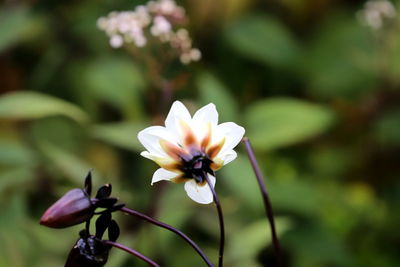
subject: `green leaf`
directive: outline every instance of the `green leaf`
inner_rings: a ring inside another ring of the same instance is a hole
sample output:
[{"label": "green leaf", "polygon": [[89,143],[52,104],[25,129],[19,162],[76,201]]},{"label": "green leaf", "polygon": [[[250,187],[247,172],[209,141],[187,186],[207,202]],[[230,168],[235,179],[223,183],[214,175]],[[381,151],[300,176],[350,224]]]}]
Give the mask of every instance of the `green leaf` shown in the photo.
[{"label": "green leaf", "polygon": [[231,121],[237,117],[238,109],[234,98],[224,84],[211,74],[207,72],[202,72],[197,79],[197,85],[199,89],[199,94],[200,100],[203,104],[214,103],[216,106],[220,116],[220,121]]},{"label": "green leaf", "polygon": [[381,115],[381,116],[375,124],[375,134],[378,140],[381,144],[388,145],[400,145],[400,109],[393,109],[388,111],[387,111]]},{"label": "green leaf", "polygon": [[142,74],[137,66],[130,60],[126,58],[110,57],[104,57],[91,62],[83,67],[79,76],[84,78],[83,79],[85,90],[87,90],[96,98],[106,102],[114,106],[115,108],[122,109],[128,118],[137,118],[141,116],[142,109],[141,111],[140,93],[143,91],[145,84]]},{"label": "green leaf", "polygon": [[29,26],[30,20],[28,10],[25,8],[13,8],[11,9],[5,8],[0,11],[0,51],[4,49],[11,44],[18,40],[26,31]]},{"label": "green leaf", "polygon": [[82,123],[88,121],[88,117],[79,107],[60,99],[40,93],[25,91],[21,92],[18,92],[6,94],[0,97],[0,119],[21,119],[26,120],[33,119],[37,119],[49,116],[63,115]]},{"label": "green leaf", "polygon": [[272,98],[256,103],[247,110],[245,114],[245,120],[247,124],[247,133],[256,149],[270,150],[294,144],[320,134],[333,124],[334,118],[333,112],[327,108],[323,106],[289,98]]},{"label": "green leaf", "polygon": [[277,179],[268,181],[269,190],[271,191],[271,200],[273,204],[275,209],[279,210],[288,211],[295,214],[308,215],[312,215],[318,212],[319,207],[316,203],[321,203],[323,197],[317,187],[312,184],[302,181],[304,180],[282,181],[275,181],[280,178],[278,177],[275,178]]},{"label": "green leaf", "polygon": [[226,31],[226,36],[229,43],[236,51],[252,59],[269,65],[280,66],[289,66],[296,58],[300,48],[288,29],[275,18],[263,15],[264,16],[258,16],[254,15],[240,18],[228,27]]},{"label": "green leaf", "polygon": [[[255,266],[255,260],[257,255],[261,250],[263,248],[267,246],[271,243],[271,236],[270,227],[267,218],[259,220],[251,224],[241,228],[241,230],[235,232],[230,234],[227,244],[227,258],[236,266],[250,266],[247,264],[251,264],[251,266]],[[278,236],[282,234],[288,230],[292,226],[289,220],[285,218],[279,218],[274,220],[275,222]]]},{"label": "green leaf", "polygon": [[48,159],[51,164],[55,167],[72,182],[77,185],[81,186],[89,169],[90,171],[91,167],[87,162],[77,156],[67,152],[47,142],[43,142],[38,144],[39,148],[45,155]]},{"label": "green leaf", "polygon": [[33,180],[34,176],[34,170],[29,168],[20,168],[16,169],[15,168],[5,171],[0,172],[0,193],[2,193],[8,190],[12,187],[16,187],[20,185],[22,185],[26,186],[29,181]]},{"label": "green leaf", "polygon": [[35,164],[36,160],[34,151],[27,146],[22,143],[15,140],[0,139],[0,165],[15,166],[31,166]]},{"label": "green leaf", "polygon": [[[285,236],[286,246],[294,252],[294,258],[295,262],[303,262],[297,266],[326,266],[330,265],[337,266],[354,266],[351,262],[349,251],[343,243],[334,232],[328,230],[314,222],[312,222],[287,232]],[[305,245],[305,240],[307,240]]]},{"label": "green leaf", "polygon": [[33,121],[29,126],[30,140],[34,142],[41,142],[45,139],[47,143],[53,144],[62,149],[67,151],[76,152],[81,152],[84,145],[88,142],[86,128],[65,117],[61,117],[49,117]]},{"label": "green leaf", "polygon": [[137,133],[146,127],[139,123],[123,122],[121,123],[117,123],[101,124],[93,126],[91,133],[92,136],[97,139],[124,149],[127,149],[135,151],[139,151],[143,150],[143,146],[139,142],[137,138]]},{"label": "green leaf", "polygon": [[[384,34],[385,40],[384,38],[386,44],[382,46],[384,47],[380,51],[379,57],[385,59],[385,68],[384,66],[385,75],[389,76],[389,77],[397,86],[400,82],[400,36],[398,30],[393,30],[390,32],[385,32]],[[397,28],[400,23],[396,18],[397,24],[394,28]]]},{"label": "green leaf", "polygon": [[258,211],[263,210],[261,193],[259,188],[248,158],[245,154],[238,154],[238,156],[233,163],[228,165],[221,169],[221,172],[226,182],[226,185],[240,201],[244,203],[249,207]]},{"label": "green leaf", "polygon": [[377,51],[373,37],[368,28],[364,27],[354,19],[354,13],[347,15],[336,15],[320,26],[316,35],[308,46],[308,51],[305,52],[298,67],[301,75],[305,77],[308,84],[308,89],[312,95],[317,95],[325,98],[334,97],[339,97],[354,98],[365,94],[367,90],[372,89],[376,83],[377,57]]}]

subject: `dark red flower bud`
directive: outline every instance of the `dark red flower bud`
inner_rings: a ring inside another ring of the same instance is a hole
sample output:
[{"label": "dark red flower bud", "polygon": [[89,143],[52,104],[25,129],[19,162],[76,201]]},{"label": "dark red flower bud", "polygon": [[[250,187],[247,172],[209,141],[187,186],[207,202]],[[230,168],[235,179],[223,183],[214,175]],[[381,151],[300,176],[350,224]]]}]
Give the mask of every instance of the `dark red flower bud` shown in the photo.
[{"label": "dark red flower bud", "polygon": [[78,224],[84,222],[92,217],[94,212],[94,208],[92,204],[88,195],[81,189],[74,189],[69,191],[49,208],[46,211],[42,217],[41,216],[40,224],[53,228],[63,228]]},{"label": "dark red flower bud", "polygon": [[94,236],[90,236],[88,237],[80,238],[76,243],[70,252],[68,256],[67,263],[66,261],[65,267],[102,267],[107,263],[109,251],[111,247],[106,245],[99,239]]}]

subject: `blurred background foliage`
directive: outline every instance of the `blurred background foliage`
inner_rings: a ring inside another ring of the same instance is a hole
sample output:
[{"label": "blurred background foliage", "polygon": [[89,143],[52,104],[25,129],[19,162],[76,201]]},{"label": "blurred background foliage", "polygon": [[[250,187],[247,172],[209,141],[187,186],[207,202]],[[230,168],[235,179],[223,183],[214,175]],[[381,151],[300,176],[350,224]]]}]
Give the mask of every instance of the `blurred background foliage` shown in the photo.
[{"label": "blurred background foliage", "polygon": [[[183,67],[177,61],[164,66],[150,49],[139,50],[150,58],[150,65],[130,50],[110,48],[106,36],[96,28],[96,20],[113,10],[128,10],[144,2],[131,0],[65,1],[6,0],[0,8],[0,266],[62,266],[82,226],[56,230],[39,226],[38,221],[45,209],[70,188],[81,187],[88,168],[94,168],[94,184],[113,183],[113,194],[128,205],[181,229],[198,242],[212,259],[216,259],[218,251],[218,227],[215,207],[198,205],[187,198],[182,187],[166,183],[149,186],[156,165],[138,155],[142,148],[135,137],[138,131],[152,124],[161,124],[174,98],[182,100],[193,110],[210,102],[216,103],[222,121],[234,121],[246,127],[264,172],[274,208],[287,266],[303,267],[318,266],[400,266],[400,260],[400,163],[400,19],[394,18],[377,31],[361,24],[356,15],[364,6],[365,1],[357,0],[233,0],[187,0],[177,2],[186,8],[190,21],[188,25],[196,46],[202,51],[203,59],[198,63]],[[276,266],[257,185],[242,146],[238,146],[239,158],[219,172],[217,187],[225,212],[227,233],[226,266]],[[176,236],[126,216],[116,216],[124,232],[119,241],[157,260],[164,266],[202,266],[201,258]],[[108,266],[145,266],[135,258],[113,249]],[[159,70],[159,80],[155,79],[152,67]]]}]

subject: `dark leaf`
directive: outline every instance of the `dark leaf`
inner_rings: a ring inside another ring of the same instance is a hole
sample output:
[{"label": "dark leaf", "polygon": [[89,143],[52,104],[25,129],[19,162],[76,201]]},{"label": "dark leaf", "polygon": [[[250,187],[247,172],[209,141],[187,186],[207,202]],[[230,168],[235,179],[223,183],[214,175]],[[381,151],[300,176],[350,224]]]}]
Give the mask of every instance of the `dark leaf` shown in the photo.
[{"label": "dark leaf", "polygon": [[91,195],[92,187],[92,170],[89,170],[89,171],[85,179],[85,184],[84,182],[85,187],[85,191],[88,195],[89,196]]},{"label": "dark leaf", "polygon": [[109,248],[105,245],[98,239],[92,236],[85,239],[81,238],[77,241],[70,253],[66,262],[65,267],[100,267],[105,265],[107,261]]},{"label": "dark leaf", "polygon": [[101,239],[105,231],[109,226],[111,221],[111,213],[109,212],[104,212],[96,221],[96,232],[95,236],[100,239]]},{"label": "dark leaf", "polygon": [[86,229],[84,229],[80,231],[79,234],[80,237],[85,239],[89,237],[90,235]]},{"label": "dark leaf", "polygon": [[108,229],[108,233],[109,239],[110,240],[114,242],[117,240],[120,234],[120,230],[118,225],[116,221],[114,220],[112,220],[109,225]]},{"label": "dark leaf", "polygon": [[112,189],[112,188],[111,184],[106,184],[104,185],[100,188],[99,189],[97,192],[96,197],[98,199],[106,198],[110,196]]},{"label": "dark leaf", "polygon": [[101,198],[103,199],[99,199],[96,203],[96,207],[105,208],[110,208],[119,200],[116,198]]}]

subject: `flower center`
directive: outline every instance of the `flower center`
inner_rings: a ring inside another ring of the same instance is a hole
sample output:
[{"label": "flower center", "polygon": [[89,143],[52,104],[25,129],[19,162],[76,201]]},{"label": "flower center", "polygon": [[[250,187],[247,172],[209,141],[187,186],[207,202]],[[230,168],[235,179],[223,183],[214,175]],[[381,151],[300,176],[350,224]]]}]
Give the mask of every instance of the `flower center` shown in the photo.
[{"label": "flower center", "polygon": [[210,167],[210,166],[213,162],[214,161],[210,160],[208,156],[203,153],[199,153],[199,154],[194,156],[189,160],[183,160],[182,169],[182,170],[185,174],[185,177],[189,178],[193,178],[197,183],[201,183],[202,184],[206,182],[204,175],[208,173],[212,174],[213,172]]}]

